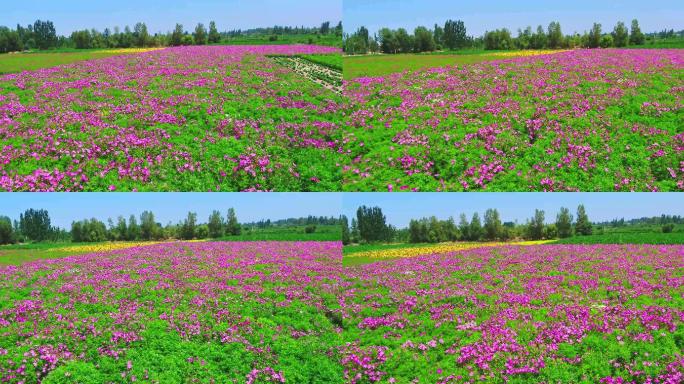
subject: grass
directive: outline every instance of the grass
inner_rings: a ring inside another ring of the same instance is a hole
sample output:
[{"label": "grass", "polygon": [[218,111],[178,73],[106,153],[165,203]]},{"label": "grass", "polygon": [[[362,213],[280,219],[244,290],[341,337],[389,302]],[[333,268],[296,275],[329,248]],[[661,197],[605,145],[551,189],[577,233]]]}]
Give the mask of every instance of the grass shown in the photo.
[{"label": "grass", "polygon": [[[0,55],[0,74],[3,74],[35,70],[63,65],[81,61],[106,58],[117,55],[126,54],[125,50],[75,50],[65,49],[65,50],[31,53],[6,54]],[[137,50],[131,50],[130,53],[137,52]]]},{"label": "grass", "polygon": [[496,59],[495,56],[483,54],[461,55],[463,54],[399,54],[395,55],[378,55],[343,57],[344,69],[344,79],[351,79],[361,77],[371,77],[382,76],[407,70],[411,71],[424,68],[437,67],[452,65],[461,65],[477,63]]},{"label": "grass", "polygon": [[684,232],[663,233],[653,232],[613,232],[611,233],[597,234],[589,236],[577,236],[556,241],[555,244],[684,244]]},{"label": "grass", "polygon": [[444,51],[415,54],[404,54],[388,55],[384,54],[357,56],[347,56],[343,57],[344,69],[344,78],[348,80],[360,77],[373,77],[386,75],[399,72],[454,65],[463,65],[474,64],[487,61],[500,60],[512,56],[526,55],[550,52],[552,51],[496,51],[474,50],[462,50],[460,51]]},{"label": "grass", "polygon": [[342,56],[339,54],[321,54],[317,55],[297,55],[306,60],[320,65],[325,66],[338,71],[342,71],[343,67]]},{"label": "grass", "polygon": [[87,253],[87,251],[69,250],[63,248],[75,248],[84,245],[90,245],[92,244],[72,243],[33,243],[31,244],[26,244],[8,245],[0,246],[0,265],[17,265],[28,262],[45,259],[49,259],[65,257]]}]

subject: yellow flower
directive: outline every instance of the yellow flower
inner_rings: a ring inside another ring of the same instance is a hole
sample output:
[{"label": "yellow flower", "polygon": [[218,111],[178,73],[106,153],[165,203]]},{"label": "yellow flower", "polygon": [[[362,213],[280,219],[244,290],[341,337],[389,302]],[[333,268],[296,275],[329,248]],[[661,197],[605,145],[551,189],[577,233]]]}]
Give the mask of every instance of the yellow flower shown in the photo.
[{"label": "yellow flower", "polygon": [[439,244],[415,247],[391,249],[377,250],[354,253],[349,254],[344,256],[349,258],[358,257],[364,257],[377,259],[392,258],[405,258],[414,257],[422,255],[437,254],[447,253],[485,247],[491,247],[511,245],[520,245],[525,246],[543,244],[548,243],[553,241],[525,241],[523,242],[510,242],[466,243],[443,243]]}]

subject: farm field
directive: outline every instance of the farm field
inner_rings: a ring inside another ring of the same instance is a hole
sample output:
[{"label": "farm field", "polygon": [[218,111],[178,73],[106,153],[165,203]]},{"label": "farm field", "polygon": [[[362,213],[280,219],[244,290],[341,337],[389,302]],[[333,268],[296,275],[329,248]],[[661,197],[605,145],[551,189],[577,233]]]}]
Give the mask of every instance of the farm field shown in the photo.
[{"label": "farm field", "polygon": [[315,46],[262,46],[243,46],[182,47],[88,61],[30,72],[0,76],[0,190],[16,191],[328,191],[341,189],[336,153],[344,103],[341,96],[274,62],[268,55],[327,54],[339,53],[338,48]]},{"label": "farm field", "polygon": [[679,245],[538,245],[489,247],[385,261],[347,268],[346,276],[355,287],[340,293],[346,336],[355,355],[346,360],[345,373],[350,382],[495,383],[563,382],[620,383],[634,382],[675,383],[684,381],[684,362],[681,351],[684,346],[684,309],[682,278],[684,248]]},{"label": "farm field", "polygon": [[344,65],[344,79],[351,80],[360,77],[371,77],[382,76],[405,71],[413,71],[425,68],[472,64],[503,59],[511,57],[533,56],[552,53],[556,51],[532,50],[525,51],[502,51],[498,52],[484,51],[459,51],[439,53],[407,54],[379,55],[346,56],[342,58]]},{"label": "farm field", "polygon": [[134,48],[129,49],[114,49],[92,50],[69,50],[50,52],[22,53],[18,54],[8,54],[0,55],[0,75],[17,72],[28,71],[68,64],[80,61],[105,58],[119,55],[132,54],[149,51],[156,50],[156,48],[148,48],[144,49]]},{"label": "farm field", "polygon": [[340,356],[346,349],[341,331],[342,320],[337,302],[341,273],[341,243],[325,242],[279,243],[275,242],[209,243],[166,244],[95,253],[56,260],[47,260],[0,268],[0,380],[49,383],[76,382],[90,383],[139,381],[164,383],[213,382],[220,383],[309,382],[340,382],[343,372]]},{"label": "farm field", "polygon": [[[343,175],[343,190],[351,191],[684,191],[684,130],[684,50],[650,49],[579,50],[390,74],[383,77],[360,77],[345,82],[345,95],[349,98],[346,139],[343,147],[348,158],[340,165]],[[410,59],[437,60],[430,55],[412,55]]]}]

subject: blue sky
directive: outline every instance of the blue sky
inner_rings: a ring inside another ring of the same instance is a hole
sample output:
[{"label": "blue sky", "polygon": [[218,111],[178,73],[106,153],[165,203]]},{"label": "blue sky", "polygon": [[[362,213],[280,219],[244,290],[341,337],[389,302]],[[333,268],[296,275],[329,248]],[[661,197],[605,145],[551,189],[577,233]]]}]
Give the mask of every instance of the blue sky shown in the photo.
[{"label": "blue sky", "polygon": [[217,209],[225,214],[230,207],[234,207],[241,222],[257,221],[261,219],[281,219],[293,217],[305,217],[309,215],[322,216],[339,216],[341,208],[341,194],[334,193],[149,193],[3,193],[0,200],[0,214],[15,219],[28,208],[47,209],[50,214],[53,225],[68,229],[72,221],[87,218],[97,218],[104,221],[110,217],[114,219],[120,215],[127,217],[131,214],[138,216],[145,210],[153,211],[158,222],[165,224],[170,221],[177,222],[186,216],[189,211],[197,212],[199,221],[206,221],[212,210]]},{"label": "blue sky", "polygon": [[336,23],[342,19],[342,0],[119,0],[113,1],[91,0],[4,0],[0,14],[0,25],[15,27],[17,23],[25,25],[38,19],[54,21],[58,34],[69,35],[74,29],[95,28],[102,31],[106,27],[120,26],[123,31],[125,25],[133,26],[139,20],[146,23],[151,33],[171,31],[177,22],[183,24],[186,30],[192,30],[199,21],[207,25],[211,19],[216,21],[219,31],[278,25],[315,26],[326,20]]},{"label": "blue sky", "polygon": [[602,23],[604,30],[612,30],[617,21],[621,20],[629,24],[634,17],[639,20],[643,31],[650,32],[665,28],[684,29],[684,6],[681,0],[658,0],[654,1],[632,0],[583,0],[561,1],[535,0],[514,1],[508,0],[383,0],[343,0],[343,19],[346,32],[352,32],[362,25],[366,26],[372,33],[383,27],[397,28],[404,27],[411,31],[417,26],[422,25],[432,28],[436,22],[442,26],[447,18],[464,20],[469,34],[478,36],[489,30],[506,27],[515,32],[519,29],[530,25],[534,28],[540,24],[546,28],[551,21],[558,20],[566,34],[588,30],[594,21]]},{"label": "blue sky", "polygon": [[661,214],[684,215],[684,194],[680,193],[418,193],[414,194],[402,193],[345,193],[343,197],[343,213],[350,218],[355,217],[357,208],[362,205],[381,207],[389,222],[398,227],[407,227],[410,219],[433,216],[444,219],[453,216],[457,220],[460,213],[466,213],[469,219],[474,212],[478,212],[481,218],[487,208],[496,208],[504,221],[516,221],[523,223],[533,215],[535,209],[545,209],[547,222],[554,221],[559,208],[563,206],[567,207],[574,213],[578,204],[584,204],[591,221],[601,221],[624,217],[627,219],[648,216],[660,216]]}]

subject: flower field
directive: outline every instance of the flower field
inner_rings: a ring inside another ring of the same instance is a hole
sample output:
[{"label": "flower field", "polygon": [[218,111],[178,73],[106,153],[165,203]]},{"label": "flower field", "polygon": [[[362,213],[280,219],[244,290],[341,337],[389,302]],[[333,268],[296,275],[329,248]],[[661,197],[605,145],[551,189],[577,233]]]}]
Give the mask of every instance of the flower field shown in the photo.
[{"label": "flower field", "polygon": [[684,185],[684,50],[577,50],[545,55],[513,58],[464,66],[451,66],[398,73],[381,77],[362,77],[345,82],[345,93],[350,101],[344,150],[348,156],[342,164],[343,190],[358,191],[682,191]]},{"label": "flower field", "polygon": [[267,55],[328,54],[340,52],[337,48],[296,45],[292,46],[237,46],[172,48],[81,62],[35,71],[0,76],[0,191],[252,191],[260,190],[299,191],[339,190],[340,182],[336,154],[339,144],[334,137],[339,129],[342,112],[346,107],[341,96],[318,85],[273,61]]},{"label": "flower field", "polygon": [[160,383],[212,382],[217,383],[311,382],[339,382],[343,374],[337,351],[342,342],[341,317],[335,310],[340,289],[341,244],[333,242],[284,243],[272,242],[233,242],[229,243],[174,243],[103,252],[56,260],[48,260],[0,268],[0,382],[53,383],[155,382]]},{"label": "flower field", "polygon": [[453,253],[428,255],[369,264],[348,269],[346,279],[353,283],[353,288],[340,293],[345,322],[345,337],[350,354],[343,359],[347,381],[357,383],[379,382],[388,383],[679,383],[684,382],[684,246],[622,245],[538,245],[527,246],[486,247]]}]

